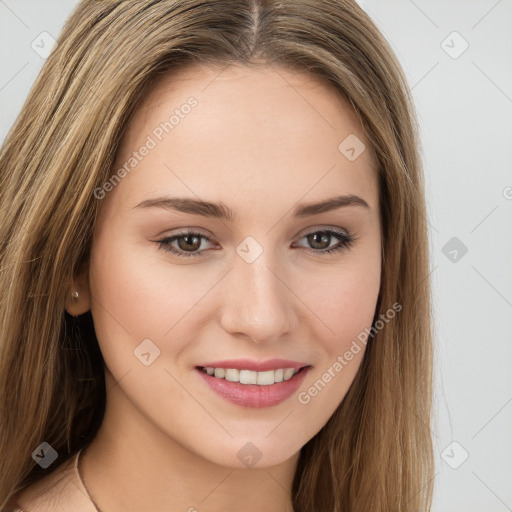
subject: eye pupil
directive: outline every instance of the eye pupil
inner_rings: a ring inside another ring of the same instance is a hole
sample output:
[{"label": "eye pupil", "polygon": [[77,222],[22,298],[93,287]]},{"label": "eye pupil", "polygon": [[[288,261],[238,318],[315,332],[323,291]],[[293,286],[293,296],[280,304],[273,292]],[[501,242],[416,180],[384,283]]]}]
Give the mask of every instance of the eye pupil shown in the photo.
[{"label": "eye pupil", "polygon": [[[195,250],[199,249],[200,245],[200,238],[194,235],[184,235],[178,238],[178,246],[183,250]],[[187,242],[185,244],[181,243],[182,240],[185,240]],[[193,242],[189,241],[191,240],[195,240]]]},{"label": "eye pupil", "polygon": [[[313,247],[320,250],[325,248],[329,246],[329,242],[331,237],[331,235],[325,232],[318,232],[308,235],[308,241],[312,246]],[[327,244],[327,246],[322,246],[323,244]]]}]

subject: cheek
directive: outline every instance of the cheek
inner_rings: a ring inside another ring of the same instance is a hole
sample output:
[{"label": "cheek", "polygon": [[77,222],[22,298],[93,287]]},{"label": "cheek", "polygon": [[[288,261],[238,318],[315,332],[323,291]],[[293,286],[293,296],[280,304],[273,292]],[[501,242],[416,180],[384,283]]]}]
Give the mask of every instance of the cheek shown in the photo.
[{"label": "cheek", "polygon": [[299,403],[309,411],[314,410],[316,416],[326,422],[345,396],[358,371],[366,349],[366,338],[373,321],[380,288],[380,252],[369,251],[362,257],[360,253],[356,258],[347,259],[335,269],[331,267],[324,275],[316,274],[314,279],[306,279],[301,286],[301,292],[312,312],[317,318],[316,322],[319,326],[316,330],[317,338],[323,354],[322,360],[305,384],[297,398]]},{"label": "cheek", "polygon": [[371,257],[363,258],[348,260],[342,264],[328,270],[325,275],[315,274],[314,278],[307,279],[301,284],[302,295],[312,312],[323,324],[323,328],[317,331],[323,333],[323,345],[332,357],[344,350],[366,328],[370,328],[374,316],[380,288],[380,266],[379,259]]},{"label": "cheek", "polygon": [[303,430],[309,438],[317,433],[319,424],[324,425],[340,404],[348,391],[360,367],[366,348],[366,335],[372,324],[380,286],[380,265],[369,266],[363,264],[347,266],[331,273],[323,286],[309,282],[308,295],[308,303],[315,305],[314,313],[322,322],[316,331],[323,355],[320,362],[301,388],[297,396],[299,410],[307,419],[303,424]]},{"label": "cheek", "polygon": [[[221,278],[194,265],[175,266],[165,261],[165,253],[158,250],[156,244],[154,251],[146,245],[128,244],[120,237],[102,236],[95,241],[91,256],[90,277],[91,292],[93,299],[91,307],[97,336],[105,359],[115,360],[131,352],[145,339],[151,339],[161,350],[169,351],[168,342],[171,336],[173,340],[172,351],[176,353],[186,346],[187,337],[184,331],[189,326],[197,329],[197,323],[190,324],[193,312],[200,309],[200,301],[216,283]],[[128,350],[118,350],[120,346]]]},{"label": "cheek", "polygon": [[[192,265],[173,269],[156,249],[153,256],[148,257],[148,247],[127,244],[122,238],[110,234],[96,238],[91,256],[90,275],[90,286],[93,299],[91,307],[97,339],[107,367],[115,380],[122,383],[120,387],[140,411],[146,411],[151,417],[160,419],[163,425],[171,425],[179,404],[188,404],[191,410],[198,406],[182,386],[176,382],[167,370],[172,370],[173,362],[186,347],[191,339],[184,329],[198,327],[193,320],[194,307],[200,299],[212,286],[207,279],[195,278]],[[152,397],[149,404],[146,397]],[[143,357],[149,352],[148,359]]]}]

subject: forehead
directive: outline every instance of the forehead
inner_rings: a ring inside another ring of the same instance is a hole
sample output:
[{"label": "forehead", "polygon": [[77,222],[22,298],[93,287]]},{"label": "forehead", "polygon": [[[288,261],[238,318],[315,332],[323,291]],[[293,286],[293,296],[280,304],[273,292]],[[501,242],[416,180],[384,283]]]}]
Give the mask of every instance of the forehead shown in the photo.
[{"label": "forehead", "polygon": [[126,195],[144,199],[162,188],[177,194],[228,201],[249,196],[256,201],[268,196],[270,189],[274,196],[298,200],[306,194],[308,199],[324,198],[333,191],[367,196],[369,202],[376,202],[376,165],[369,151],[365,150],[353,161],[342,150],[347,140],[359,150],[369,145],[358,119],[349,102],[333,88],[312,75],[273,66],[247,67],[243,66],[213,67],[195,64],[163,76],[153,87],[138,107],[127,128],[116,161],[116,169],[127,163],[133,153],[148,144],[152,147],[118,188]]}]

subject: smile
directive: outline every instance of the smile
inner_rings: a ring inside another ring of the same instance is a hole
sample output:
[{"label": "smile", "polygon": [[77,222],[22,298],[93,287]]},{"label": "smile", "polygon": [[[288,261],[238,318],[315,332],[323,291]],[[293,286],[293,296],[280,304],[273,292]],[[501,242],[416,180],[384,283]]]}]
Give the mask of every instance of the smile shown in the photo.
[{"label": "smile", "polygon": [[306,366],[299,369],[287,368],[282,368],[274,370],[258,371],[240,369],[205,367],[196,367],[195,370],[205,385],[217,395],[229,402],[238,406],[253,408],[261,408],[275,406],[283,402],[296,392],[303,382],[311,366]]}]

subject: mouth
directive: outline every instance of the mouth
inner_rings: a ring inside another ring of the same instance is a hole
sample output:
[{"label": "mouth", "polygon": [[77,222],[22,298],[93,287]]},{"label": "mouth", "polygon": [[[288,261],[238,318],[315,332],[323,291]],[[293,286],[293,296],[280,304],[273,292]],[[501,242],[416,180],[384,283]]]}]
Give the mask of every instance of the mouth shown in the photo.
[{"label": "mouth", "polygon": [[[284,365],[282,360],[275,360],[270,364],[276,368],[268,369],[269,363],[239,364],[233,364],[233,361],[198,366],[194,368],[202,381],[219,396],[231,403],[242,407],[257,408],[276,406],[290,397],[301,385],[312,366],[301,363],[286,361]],[[267,366],[265,370],[255,370],[246,367],[248,366],[256,367]]]}]

